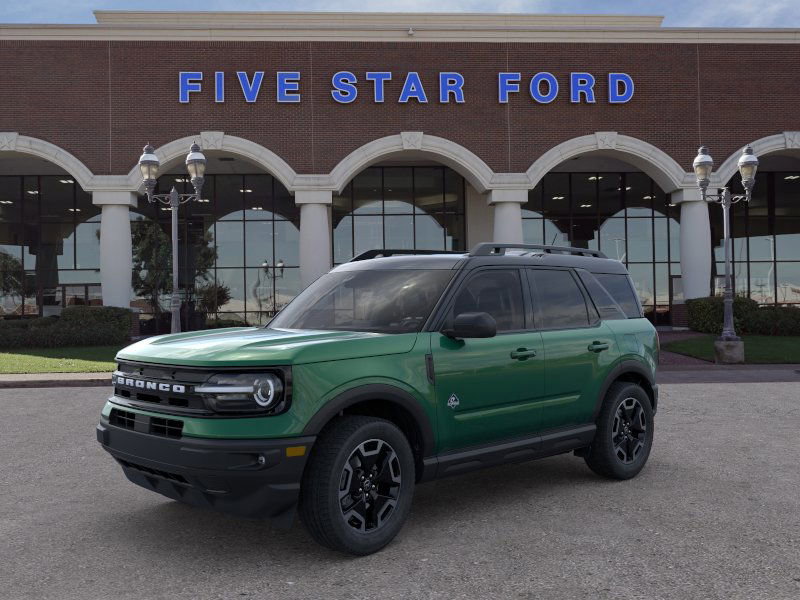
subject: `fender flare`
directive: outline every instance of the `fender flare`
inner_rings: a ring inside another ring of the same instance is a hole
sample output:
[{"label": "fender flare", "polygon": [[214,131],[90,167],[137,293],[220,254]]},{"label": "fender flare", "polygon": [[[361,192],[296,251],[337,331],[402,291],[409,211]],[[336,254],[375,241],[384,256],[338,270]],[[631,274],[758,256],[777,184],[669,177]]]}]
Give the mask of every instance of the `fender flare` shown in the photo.
[{"label": "fender flare", "polygon": [[379,400],[394,404],[406,410],[415,421],[421,433],[423,446],[422,457],[431,455],[435,446],[434,432],[429,417],[417,399],[409,393],[397,387],[386,384],[365,384],[347,390],[325,403],[323,407],[310,419],[303,431],[303,435],[318,435],[328,422],[342,411],[361,402]]},{"label": "fender flare", "polygon": [[653,412],[655,413],[657,409],[657,385],[654,377],[650,370],[641,362],[634,360],[623,360],[614,367],[606,377],[598,395],[592,417],[592,421],[596,420],[601,408],[603,402],[610,386],[621,376],[629,373],[633,373],[645,379],[653,390],[653,394],[651,397]]}]

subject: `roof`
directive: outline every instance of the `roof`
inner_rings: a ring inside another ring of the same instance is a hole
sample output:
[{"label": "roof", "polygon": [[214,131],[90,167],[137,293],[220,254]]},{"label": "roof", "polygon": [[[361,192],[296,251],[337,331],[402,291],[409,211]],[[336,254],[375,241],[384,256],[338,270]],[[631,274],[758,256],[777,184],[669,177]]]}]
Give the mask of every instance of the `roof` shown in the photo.
[{"label": "roof", "polygon": [[800,43],[800,29],[710,28],[662,28],[663,16],[598,14],[413,13],[309,12],[99,11],[94,12],[97,24],[0,24],[0,40],[47,40],[214,41],[301,41],[458,42],[648,43]]}]

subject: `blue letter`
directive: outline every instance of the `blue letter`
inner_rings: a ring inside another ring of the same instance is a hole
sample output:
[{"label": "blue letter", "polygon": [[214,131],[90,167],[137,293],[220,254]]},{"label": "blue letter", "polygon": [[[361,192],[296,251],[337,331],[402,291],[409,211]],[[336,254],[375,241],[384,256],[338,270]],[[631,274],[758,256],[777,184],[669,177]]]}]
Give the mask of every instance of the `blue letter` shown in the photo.
[{"label": "blue letter", "polygon": [[589,73],[571,73],[571,103],[581,103],[580,95],[584,93],[587,103],[595,103],[595,100],[593,87],[596,79]]},{"label": "blue letter", "polygon": [[215,72],[215,103],[224,103],[224,72]]},{"label": "blue letter", "polygon": [[367,72],[365,76],[366,80],[374,82],[374,102],[379,103],[384,103],[384,82],[392,79],[392,75],[391,72]]},{"label": "blue letter", "polygon": [[189,92],[201,92],[201,83],[203,76],[203,72],[179,72],[179,103],[189,103]]},{"label": "blue letter", "polygon": [[448,104],[451,94],[454,94],[456,103],[464,103],[464,94],[463,92],[464,78],[460,73],[454,72],[441,72],[439,75],[439,102]]},{"label": "blue letter", "polygon": [[[634,92],[634,82],[630,75],[623,73],[609,73],[609,103],[626,103],[632,99]],[[624,91],[620,93],[620,83],[624,87]]]},{"label": "blue letter", "polygon": [[[551,103],[556,97],[559,90],[559,86],[555,76],[548,72],[540,72],[533,77],[530,84],[530,91],[531,95],[536,102],[544,104]],[[548,84],[548,94],[542,94],[541,89],[541,84],[545,80]]]},{"label": "blue letter", "polygon": [[400,103],[406,103],[411,98],[415,98],[421,103],[428,103],[418,72],[409,72],[402,88],[399,100]]},{"label": "blue letter", "polygon": [[509,98],[508,94],[512,92],[517,93],[519,90],[519,83],[521,75],[520,73],[499,72],[498,77],[498,97],[500,103],[508,103]]},{"label": "blue letter", "polygon": [[351,72],[345,71],[341,71],[334,74],[332,78],[332,84],[335,89],[330,91],[334,100],[340,103],[352,103],[356,98],[358,93],[355,84],[357,80],[356,76]]},{"label": "blue letter", "polygon": [[252,83],[248,80],[247,72],[237,72],[237,76],[246,101],[248,103],[255,103],[259,93],[264,74],[264,71],[258,71],[254,73],[254,77]]},{"label": "blue letter", "polygon": [[299,86],[300,76],[300,72],[277,72],[277,102],[282,103],[295,103],[300,102]]}]

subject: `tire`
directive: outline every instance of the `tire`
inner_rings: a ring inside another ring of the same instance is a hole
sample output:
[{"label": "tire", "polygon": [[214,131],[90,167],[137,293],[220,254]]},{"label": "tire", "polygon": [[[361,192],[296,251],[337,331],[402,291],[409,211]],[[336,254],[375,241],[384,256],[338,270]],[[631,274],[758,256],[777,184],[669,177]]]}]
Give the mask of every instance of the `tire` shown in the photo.
[{"label": "tire", "polygon": [[301,519],[313,538],[322,545],[337,551],[359,556],[374,553],[390,543],[402,527],[410,511],[415,483],[415,464],[411,448],[404,434],[392,423],[382,419],[364,416],[346,416],[338,419],[323,431],[314,447],[302,480],[299,509]]},{"label": "tire", "polygon": [[607,393],[596,422],[597,426],[595,437],[584,457],[587,464],[592,471],[604,477],[620,480],[625,480],[634,477],[641,471],[648,459],[652,445],[654,430],[654,420],[650,399],[646,392],[637,384],[628,382],[618,382],[611,385]]}]

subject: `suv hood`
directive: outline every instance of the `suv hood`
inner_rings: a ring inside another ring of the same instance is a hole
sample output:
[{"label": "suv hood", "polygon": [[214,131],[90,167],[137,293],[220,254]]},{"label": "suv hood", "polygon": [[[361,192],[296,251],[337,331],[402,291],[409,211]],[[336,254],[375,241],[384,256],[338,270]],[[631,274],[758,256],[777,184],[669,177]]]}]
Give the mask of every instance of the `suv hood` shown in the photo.
[{"label": "suv hood", "polygon": [[374,356],[405,353],[413,348],[417,334],[383,334],[366,332],[271,329],[259,327],[248,327],[200,331],[159,336],[146,339],[122,349],[117,355],[117,360],[131,360],[151,363],[190,366],[249,366],[302,364]]}]

